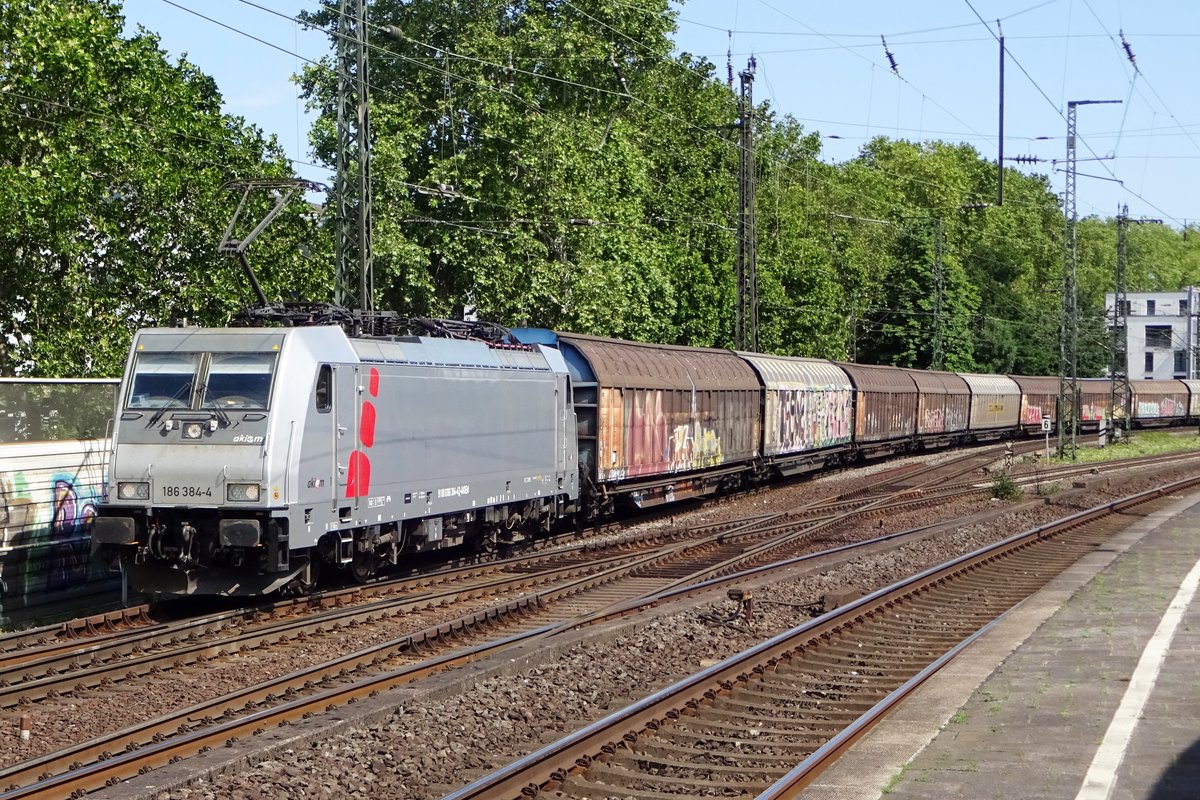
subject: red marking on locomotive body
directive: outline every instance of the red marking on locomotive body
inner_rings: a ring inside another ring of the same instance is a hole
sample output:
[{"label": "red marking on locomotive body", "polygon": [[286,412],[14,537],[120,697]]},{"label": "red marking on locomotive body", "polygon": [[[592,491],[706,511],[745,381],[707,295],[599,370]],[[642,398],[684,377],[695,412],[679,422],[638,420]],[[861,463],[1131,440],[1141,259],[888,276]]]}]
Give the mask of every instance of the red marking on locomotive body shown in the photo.
[{"label": "red marking on locomotive body", "polygon": [[358,497],[368,494],[370,488],[371,466],[369,458],[366,454],[360,451],[351,452],[348,468],[347,497]]},{"label": "red marking on locomotive body", "polygon": [[364,447],[369,448],[373,446],[375,436],[376,412],[374,404],[369,402],[364,402],[361,410],[360,421],[359,439]]},{"label": "red marking on locomotive body", "polygon": [[[359,497],[369,494],[371,469],[370,456],[361,450],[356,450],[351,454],[348,467],[347,486],[347,497]],[[377,416],[374,403],[364,401],[360,410],[359,429],[359,444],[368,449],[372,447],[375,439],[376,421]],[[380,374],[377,368],[372,367],[369,371],[367,391],[373,398],[378,396],[380,381]]]}]

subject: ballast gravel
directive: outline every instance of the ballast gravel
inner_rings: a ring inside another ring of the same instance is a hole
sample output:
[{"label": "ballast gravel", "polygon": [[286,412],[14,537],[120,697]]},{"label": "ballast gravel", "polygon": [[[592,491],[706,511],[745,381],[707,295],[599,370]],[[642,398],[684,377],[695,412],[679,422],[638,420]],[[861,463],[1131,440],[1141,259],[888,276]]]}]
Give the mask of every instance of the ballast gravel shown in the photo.
[{"label": "ballast gravel", "polygon": [[[732,610],[724,595],[674,611],[638,618],[615,635],[585,640],[513,675],[484,678],[454,697],[401,704],[383,723],[269,754],[246,772],[216,776],[153,795],[154,800],[257,800],[261,798],[408,798],[416,800],[439,797],[594,720],[739,651],[811,618],[808,609],[828,593],[866,592],[1018,532],[1163,482],[1162,474],[1143,478],[1123,474],[1119,480],[1097,479],[1089,488],[1063,494],[1052,504],[1032,504],[978,523],[963,525],[877,555],[857,557],[817,574],[781,580],[755,588],[756,614],[753,624],[719,621]],[[1002,510],[1004,504],[974,497],[931,512],[944,519],[968,514],[988,505]],[[888,518],[888,530],[905,530],[906,519]],[[911,515],[928,523],[931,511]],[[772,500],[771,505],[795,502],[792,498]]]}]

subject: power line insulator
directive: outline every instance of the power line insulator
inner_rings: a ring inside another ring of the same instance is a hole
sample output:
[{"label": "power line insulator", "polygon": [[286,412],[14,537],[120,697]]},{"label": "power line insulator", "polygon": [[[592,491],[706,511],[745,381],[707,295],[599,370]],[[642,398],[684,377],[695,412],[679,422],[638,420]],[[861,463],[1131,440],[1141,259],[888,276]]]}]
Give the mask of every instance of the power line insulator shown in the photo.
[{"label": "power line insulator", "polygon": [[1122,30],[1119,33],[1122,45],[1128,60],[1135,70],[1135,72],[1139,72],[1136,62],[1136,59],[1131,47]]},{"label": "power line insulator", "polygon": [[888,47],[885,36],[881,35],[881,39],[885,52],[886,57],[890,65],[891,70],[899,77],[898,64],[896,59]]}]

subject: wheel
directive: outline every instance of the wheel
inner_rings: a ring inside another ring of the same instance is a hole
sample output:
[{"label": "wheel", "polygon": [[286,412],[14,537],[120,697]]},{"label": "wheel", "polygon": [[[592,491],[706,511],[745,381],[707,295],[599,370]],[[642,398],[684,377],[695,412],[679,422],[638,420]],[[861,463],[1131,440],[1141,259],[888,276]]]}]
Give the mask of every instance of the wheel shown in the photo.
[{"label": "wheel", "polygon": [[375,575],[376,557],[374,552],[355,552],[353,559],[347,566],[347,570],[352,578],[360,584],[368,582]]}]

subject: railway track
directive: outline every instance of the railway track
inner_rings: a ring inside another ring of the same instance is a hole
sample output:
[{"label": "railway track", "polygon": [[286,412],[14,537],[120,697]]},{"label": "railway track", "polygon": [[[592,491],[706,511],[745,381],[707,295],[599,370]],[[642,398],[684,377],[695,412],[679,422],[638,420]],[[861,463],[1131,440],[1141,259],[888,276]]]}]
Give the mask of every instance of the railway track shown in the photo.
[{"label": "railway track", "polygon": [[763,800],[795,797],[819,772],[1004,613],[1126,525],[1121,513],[1200,484],[1195,477],[1098,507],[1012,537],[892,585],[762,643],[633,704],[447,796],[447,800],[496,800],[500,798],[636,798],[756,796]]},{"label": "railway track", "polygon": [[[633,547],[669,536],[695,536],[719,531],[721,523],[616,536],[612,533],[623,526],[675,516],[678,509],[667,512],[655,510],[629,521],[601,525],[591,530],[589,540],[578,541],[578,534],[562,534],[521,547],[534,551],[503,558],[476,556],[459,559],[453,565],[379,579],[368,584],[326,589],[300,598],[284,598],[247,607],[214,607],[205,615],[212,624],[237,625],[240,619],[279,617],[327,607],[370,601],[372,597],[408,592],[493,571],[536,568],[538,564],[576,553],[602,552],[611,547]],[[93,642],[126,637],[132,629],[156,626],[167,627],[184,613],[178,610],[180,603],[144,603],[0,636],[0,664],[23,658],[40,658],[52,652],[66,653],[79,648],[81,639]],[[1000,448],[992,447],[981,453],[977,450],[933,466],[914,464],[891,468],[879,474],[881,478],[894,483],[948,470],[951,474],[969,472],[972,465],[993,462]],[[809,516],[852,508],[857,496],[882,493],[879,486],[811,504]],[[774,519],[779,515],[763,514],[762,520]]]},{"label": "railway track", "polygon": [[[0,784],[21,793],[61,792],[60,778],[77,787],[81,779],[96,789],[93,773],[84,767],[103,763],[116,770],[115,756],[123,751],[143,752],[169,740],[191,741],[218,718],[261,715],[278,706],[281,719],[312,712],[311,696],[333,703],[321,690],[335,683],[369,684],[368,693],[411,680],[452,663],[457,656],[430,660],[425,650],[435,643],[472,637],[486,640],[470,658],[486,656],[500,630],[509,644],[603,616],[604,612],[656,592],[695,583],[717,572],[731,572],[740,564],[766,563],[778,548],[797,541],[803,531],[850,519],[851,512],[837,517],[794,523],[791,532],[761,528],[762,516],[751,517],[740,526],[720,522],[700,541],[669,542],[648,553],[613,555],[607,564],[593,561],[585,568],[575,564],[563,568],[561,584],[477,609],[460,618],[433,625],[263,683],[192,706],[178,714],[145,721],[76,746],[18,763],[0,772]],[[249,647],[277,644],[280,631],[261,629],[237,638],[227,636],[188,645],[193,662],[182,664],[179,651],[115,659],[113,664],[97,666],[87,685],[78,680],[87,668],[35,678],[0,690],[0,703],[23,703],[23,709],[39,697],[55,699],[67,692],[86,693],[88,686],[104,688],[122,684],[136,686],[141,676],[164,672],[182,676],[205,668],[208,660],[235,657]],[[333,610],[328,614],[343,614],[343,631],[355,624],[351,613],[368,617],[382,610]],[[520,580],[551,582],[548,574],[520,576]],[[42,669],[44,664],[25,662],[19,669]],[[321,622],[335,632],[331,615]],[[429,598],[412,598],[405,602],[429,602]],[[339,703],[358,696],[352,690]],[[279,624],[298,628],[294,620]],[[764,550],[761,540],[775,546]]]},{"label": "railway track", "polygon": [[[180,715],[149,720],[73,748],[16,764],[0,773],[0,786],[18,787],[12,796],[51,796],[62,792],[62,773],[69,770],[69,786],[82,779],[95,789],[96,772],[87,767],[89,761],[128,776],[132,767],[121,751],[147,752],[140,768],[158,763],[158,746],[177,739],[168,760],[213,744],[213,739],[202,731],[214,727],[228,737],[246,735],[239,721],[228,729],[216,720],[250,718],[277,722],[317,711],[316,700],[335,705],[412,680],[465,659],[483,658],[491,651],[502,632],[508,645],[626,611],[639,600],[656,593],[679,594],[700,581],[779,558],[779,551],[814,536],[814,530],[846,522],[855,515],[850,512],[795,524],[789,532],[779,525],[765,526],[762,514],[739,525],[719,522],[702,542],[672,540],[649,553],[613,555],[606,563],[561,568],[557,586],[480,607],[464,616],[409,633],[313,667],[300,669],[274,680],[186,708]],[[247,644],[219,639],[195,645],[198,669],[210,658],[231,658]],[[447,650],[446,640],[485,639],[473,652],[428,658],[427,649]],[[324,624],[350,630],[355,624],[352,609],[334,609],[330,614],[343,614],[341,624],[328,618]],[[863,509],[881,509],[884,501],[874,497],[862,500]],[[908,494],[915,470],[908,470],[900,494]],[[554,578],[535,574],[521,579],[552,584]],[[272,643],[272,634],[257,632],[258,643]],[[349,684],[347,692],[328,687]],[[367,619],[379,610],[360,612]],[[974,469],[967,460],[957,468]],[[45,685],[30,687],[45,692]]]},{"label": "railway track", "polygon": [[[220,609],[197,616],[173,620],[174,614],[147,604],[72,620],[59,624],[0,636],[0,687],[36,677],[39,666],[47,675],[64,669],[77,670],[84,663],[109,660],[134,652],[162,647],[164,642],[199,639],[277,621],[358,605],[371,605],[392,597],[428,598],[435,605],[446,598],[437,588],[459,586],[466,592],[473,586],[495,585],[494,576],[517,573],[532,573],[604,559],[608,553],[645,550],[665,543],[700,539],[715,534],[760,529],[789,517],[812,519],[850,512],[865,505],[862,499],[827,498],[784,513],[758,515],[732,521],[667,528],[626,535],[602,543],[584,542],[561,546],[550,551],[444,569],[411,577],[398,577],[365,585],[328,590],[300,598],[285,598],[244,608]],[[973,453],[932,467],[911,465],[886,471],[889,476],[906,475],[910,483],[915,476],[933,474],[925,483],[935,483],[939,474],[969,472],[975,464],[995,460],[993,455]],[[877,490],[871,494],[895,502],[897,497]],[[33,664],[28,669],[17,670],[23,664]]]},{"label": "railway track", "polygon": [[[121,759],[117,754],[134,755],[187,730],[178,747],[212,747],[214,742],[245,734],[241,724],[221,725],[205,734],[206,728],[225,718],[248,714],[255,719],[279,704],[279,712],[267,716],[273,721],[292,719],[424,677],[429,673],[489,655],[498,647],[506,647],[583,624],[625,612],[629,601],[681,581],[669,581],[676,573],[670,570],[647,576],[631,575],[620,565],[551,590],[525,596],[328,661],[181,710],[176,713],[131,726],[71,748],[42,756],[0,771],[0,786],[24,787],[34,795],[18,792],[12,796],[35,796],[57,784],[33,784],[93,761],[97,764]],[[473,638],[484,642],[465,651],[430,658],[430,652],[452,650]],[[236,643],[225,641],[206,646],[231,654],[236,650]],[[329,693],[321,690],[351,681],[349,689]],[[82,772],[71,772],[65,777],[73,782]],[[661,556],[643,558],[648,565]],[[298,698],[280,705],[287,698]]]},{"label": "railway track", "polygon": [[[681,509],[674,506],[671,510],[654,509],[633,519],[596,526],[588,531],[589,540],[579,542],[577,533],[566,533],[520,545],[521,555],[497,558],[479,554],[461,558],[430,571],[420,571],[378,579],[369,584],[327,589],[299,598],[285,598],[248,607],[214,608],[207,615],[215,621],[241,617],[302,613],[306,609],[346,604],[398,591],[414,591],[426,586],[491,569],[504,570],[518,563],[534,566],[541,560],[556,558],[565,552],[584,552],[609,546],[608,542],[595,541],[609,535],[617,546],[626,546],[662,535],[661,531],[639,534],[615,535],[622,527],[676,516]],[[77,640],[95,641],[123,636],[133,628],[167,625],[185,612],[174,610],[180,604],[168,603],[145,603],[0,635],[0,659],[10,659],[15,652],[41,648],[46,653],[51,646],[67,652]],[[982,456],[977,450],[935,466],[905,465],[886,470],[878,475],[894,481],[902,476],[915,477],[946,468],[961,461],[985,463],[994,461],[999,448],[992,446]],[[714,531],[715,525],[690,526],[689,530],[701,534]],[[850,502],[858,492],[839,498]]]}]

